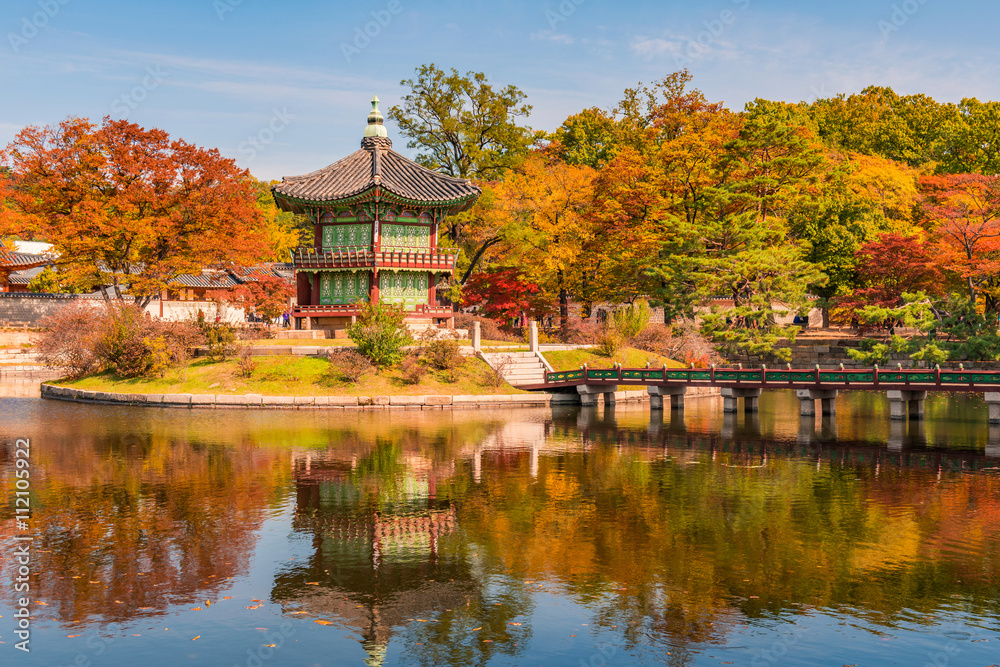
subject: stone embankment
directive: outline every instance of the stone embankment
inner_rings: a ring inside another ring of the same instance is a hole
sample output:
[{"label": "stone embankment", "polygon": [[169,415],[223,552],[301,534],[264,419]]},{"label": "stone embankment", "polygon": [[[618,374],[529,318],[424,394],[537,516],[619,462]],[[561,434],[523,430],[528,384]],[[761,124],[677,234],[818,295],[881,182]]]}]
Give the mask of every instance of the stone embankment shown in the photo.
[{"label": "stone embankment", "polygon": [[[498,407],[542,407],[559,404],[580,404],[580,398],[576,393],[540,394],[480,395],[370,396],[293,396],[182,394],[132,394],[90,391],[42,383],[41,398],[75,402],[170,408],[271,409],[424,409]],[[615,393],[618,402],[637,402],[649,399],[646,391],[624,391]]]}]

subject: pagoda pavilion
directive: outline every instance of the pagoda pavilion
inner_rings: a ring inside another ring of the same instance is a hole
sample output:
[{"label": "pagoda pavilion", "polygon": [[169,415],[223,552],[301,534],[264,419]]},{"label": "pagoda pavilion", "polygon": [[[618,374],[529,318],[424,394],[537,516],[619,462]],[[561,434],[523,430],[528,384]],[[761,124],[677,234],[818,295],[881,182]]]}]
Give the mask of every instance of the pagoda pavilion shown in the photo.
[{"label": "pagoda pavilion", "polygon": [[429,324],[444,319],[453,324],[452,306],[438,304],[435,289],[439,279],[453,274],[458,250],[437,247],[438,228],[444,217],[469,209],[482,192],[468,180],[450,177],[425,168],[393,151],[375,96],[360,150],[322,169],[302,176],[285,177],[272,191],[277,205],[283,210],[308,216],[314,224],[314,245],[293,252],[298,304],[293,309],[297,328],[335,330],[344,329],[354,321],[364,302],[385,302],[403,306],[410,322],[423,320]]}]

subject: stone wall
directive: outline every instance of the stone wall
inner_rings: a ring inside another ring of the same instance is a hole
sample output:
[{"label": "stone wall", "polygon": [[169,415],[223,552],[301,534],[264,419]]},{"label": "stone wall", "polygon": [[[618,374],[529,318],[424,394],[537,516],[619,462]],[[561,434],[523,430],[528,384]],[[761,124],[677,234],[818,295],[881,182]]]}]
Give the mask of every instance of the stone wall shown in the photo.
[{"label": "stone wall", "polygon": [[[43,319],[74,303],[83,303],[97,308],[105,302],[99,297],[77,295],[18,293],[0,293],[0,324],[8,326],[38,326]],[[197,316],[200,309],[211,322],[218,316],[223,321],[235,324],[244,323],[245,317],[243,309],[206,301],[165,301],[153,300],[145,310],[152,316],[174,321],[192,319]]]},{"label": "stone wall", "polygon": [[74,303],[83,303],[97,307],[103,302],[100,298],[85,297],[77,295],[61,295],[18,293],[0,293],[0,323],[11,325],[20,325],[37,326],[41,320]]}]

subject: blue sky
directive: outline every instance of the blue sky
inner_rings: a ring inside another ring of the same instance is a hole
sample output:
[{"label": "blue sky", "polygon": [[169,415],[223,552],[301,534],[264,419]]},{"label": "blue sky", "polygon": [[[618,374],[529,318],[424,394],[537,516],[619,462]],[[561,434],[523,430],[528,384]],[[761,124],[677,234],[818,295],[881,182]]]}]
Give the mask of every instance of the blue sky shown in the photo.
[{"label": "blue sky", "polygon": [[[794,2],[783,0],[714,0],[710,2],[567,0],[538,3],[503,1],[372,0],[368,2],[231,0],[173,0],[166,2],[95,0],[3,0],[0,16],[0,146],[24,126],[56,123],[68,116],[125,118],[204,146],[216,147],[260,178],[273,179],[315,170],[358,149],[372,94],[378,93],[386,110],[404,93],[399,83],[422,64],[485,72],[492,83],[521,87],[534,108],[529,125],[551,131],[568,115],[588,106],[612,107],[625,89],[687,67],[707,96],[737,110],[756,97],[794,101],[858,91],[870,84],[889,85],[901,93],[925,93],[944,102],[963,98],[998,99],[1000,51],[995,33],[1000,8],[986,1],[900,0]],[[389,131],[397,149],[412,155],[390,124]]]}]

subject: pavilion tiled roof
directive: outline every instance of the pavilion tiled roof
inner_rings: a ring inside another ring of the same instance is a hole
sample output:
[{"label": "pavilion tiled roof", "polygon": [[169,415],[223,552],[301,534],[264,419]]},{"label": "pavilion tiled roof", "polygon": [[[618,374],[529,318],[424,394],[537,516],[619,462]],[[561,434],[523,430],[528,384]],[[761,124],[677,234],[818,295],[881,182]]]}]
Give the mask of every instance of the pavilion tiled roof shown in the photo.
[{"label": "pavilion tiled roof", "polygon": [[221,271],[204,271],[199,274],[186,274],[177,276],[170,281],[173,284],[195,288],[224,289],[234,287],[238,284],[229,273]]},{"label": "pavilion tiled roof", "polygon": [[51,259],[43,255],[10,251],[0,251],[0,267],[27,267],[40,266],[49,263]]},{"label": "pavilion tiled roof", "polygon": [[458,204],[463,209],[471,205],[481,193],[481,189],[465,179],[447,176],[421,166],[391,149],[392,141],[386,137],[365,137],[362,141],[362,148],[343,159],[317,171],[300,176],[286,177],[272,189],[277,203],[285,210],[301,212],[303,203],[327,204],[356,196],[377,187],[383,192],[405,200],[429,204]]}]

